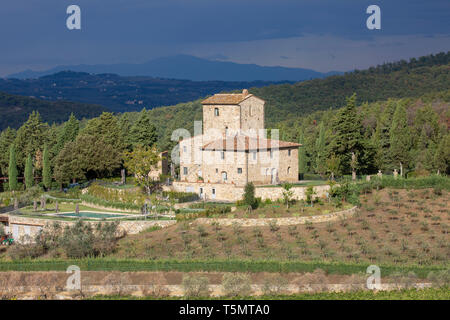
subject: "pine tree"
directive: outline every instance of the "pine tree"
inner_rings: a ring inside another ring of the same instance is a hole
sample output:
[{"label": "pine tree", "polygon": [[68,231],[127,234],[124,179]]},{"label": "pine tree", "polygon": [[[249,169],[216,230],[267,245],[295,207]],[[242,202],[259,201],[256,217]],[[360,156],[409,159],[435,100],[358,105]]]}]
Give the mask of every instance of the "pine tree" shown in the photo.
[{"label": "pine tree", "polygon": [[403,104],[399,103],[397,107],[393,117],[392,124],[390,132],[390,155],[392,158],[394,166],[397,164],[400,168],[401,172],[404,168],[408,168],[410,163],[410,158],[411,142],[410,131],[408,126],[406,110]]},{"label": "pine tree", "polygon": [[347,105],[337,113],[333,121],[332,128],[332,132],[333,138],[330,144],[330,156],[335,156],[339,164],[339,173],[346,174],[350,174],[352,171],[352,156],[354,153],[356,160],[355,169],[360,170],[365,168],[367,164],[365,162],[365,145],[361,120],[356,110],[356,94],[353,94],[347,101]]},{"label": "pine tree", "polygon": [[9,167],[8,166],[9,186],[9,190],[14,191],[18,190],[18,182],[17,177],[18,179],[18,174],[16,158],[16,153],[15,146],[13,143],[10,148]]},{"label": "pine tree", "polygon": [[140,145],[143,146],[153,146],[157,139],[157,135],[155,126],[151,122],[148,112],[144,109],[140,112],[140,117],[132,127],[131,130],[131,141],[134,146]]},{"label": "pine tree", "polygon": [[26,189],[30,189],[33,185],[33,163],[31,155],[28,155],[27,160],[26,158],[25,173],[25,183]]},{"label": "pine tree", "polygon": [[17,134],[15,141],[17,156],[17,164],[20,169],[24,167],[26,158],[28,154],[34,155],[41,146],[45,144],[49,127],[47,123],[42,123],[41,117],[39,113],[33,111],[30,115],[27,121],[18,129]]},{"label": "pine tree", "polygon": [[301,146],[299,147],[298,156],[299,166],[299,170],[300,178],[303,179],[303,177],[306,172],[306,166],[307,162],[306,155],[306,150],[304,144],[304,136],[303,129],[300,133],[298,142],[303,146]]},{"label": "pine tree", "polygon": [[10,147],[14,141],[16,136],[16,132],[15,130],[8,127],[5,130],[1,132],[0,137],[0,175],[6,176],[8,173],[9,153]]},{"label": "pine tree", "polygon": [[63,128],[58,137],[56,147],[55,155],[56,155],[62,150],[64,146],[67,142],[71,142],[75,140],[79,132],[79,122],[76,118],[74,114],[72,113],[69,118],[67,122],[64,124]]},{"label": "pine tree", "polygon": [[47,145],[46,144],[44,148],[43,159],[43,168],[42,172],[43,178],[43,183],[45,187],[47,190],[50,189],[52,180],[51,175],[51,169],[50,164],[49,153]]}]

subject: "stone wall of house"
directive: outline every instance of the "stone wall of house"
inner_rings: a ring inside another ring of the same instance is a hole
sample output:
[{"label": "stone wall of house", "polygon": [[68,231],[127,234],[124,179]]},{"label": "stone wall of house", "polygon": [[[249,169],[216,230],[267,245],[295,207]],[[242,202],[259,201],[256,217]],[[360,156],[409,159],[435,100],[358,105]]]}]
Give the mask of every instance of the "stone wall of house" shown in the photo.
[{"label": "stone wall of house", "polygon": [[[206,196],[206,200],[228,201],[233,202],[242,199],[244,192],[244,186],[239,186],[229,183],[209,183],[205,182],[198,182],[194,183],[186,182],[174,182],[172,188],[174,191],[183,192],[192,192],[200,194],[202,190],[202,194]],[[280,186],[273,187],[257,186],[255,189],[255,197],[260,197],[264,200],[268,199],[275,201],[283,197],[282,193],[284,189]],[[299,200],[306,199],[306,195],[305,194],[307,187],[299,186],[295,186],[291,189],[293,192],[293,199]],[[329,189],[329,185],[324,185],[320,186],[315,186],[314,190],[317,194],[313,197],[325,197]],[[215,196],[213,196],[213,188],[215,192]]]},{"label": "stone wall of house", "polygon": [[264,107],[265,103],[264,100],[254,96],[250,96],[252,97],[248,98],[240,103],[241,109],[241,130],[253,130],[264,129]]},{"label": "stone wall of house", "polygon": [[244,187],[239,187],[234,185],[230,183],[226,184],[220,183],[212,183],[198,182],[194,183],[184,182],[174,182],[172,187],[174,191],[183,192],[193,192],[202,195],[203,199],[210,201],[226,201],[233,202],[241,199],[244,191]]},{"label": "stone wall of house", "polygon": [[[237,131],[240,129],[241,121],[240,106],[236,105],[203,105],[203,132],[208,136],[212,135],[211,139],[215,139],[219,138],[217,135],[223,136],[225,133],[225,128],[228,127],[229,132]],[[219,114],[217,117],[215,114],[215,109],[218,109]],[[218,132],[216,134],[212,134],[213,130]]]},{"label": "stone wall of house", "polygon": [[241,186],[245,186],[247,179],[247,158],[248,154],[245,152],[235,152],[231,151],[223,152],[224,159],[221,158],[222,151],[203,151],[203,163],[202,168],[203,178],[205,182],[216,183],[222,183],[224,178],[224,172],[226,175],[226,179],[225,183],[229,183]]}]

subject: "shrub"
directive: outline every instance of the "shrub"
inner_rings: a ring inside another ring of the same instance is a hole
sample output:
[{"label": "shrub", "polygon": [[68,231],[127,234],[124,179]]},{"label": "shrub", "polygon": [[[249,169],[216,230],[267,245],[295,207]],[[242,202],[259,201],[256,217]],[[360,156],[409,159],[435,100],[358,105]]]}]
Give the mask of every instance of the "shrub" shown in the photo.
[{"label": "shrub", "polygon": [[190,297],[205,297],[209,296],[209,280],[208,278],[204,276],[192,275],[184,275],[182,281],[182,286],[184,290],[185,296]]},{"label": "shrub", "polygon": [[243,204],[252,208],[252,209],[256,209],[258,206],[258,202],[255,197],[255,188],[252,182],[245,184],[245,186],[243,198]]},{"label": "shrub", "polygon": [[450,284],[450,269],[446,269],[448,270],[436,271],[431,271],[426,278],[432,282],[434,286],[440,287],[449,286]]},{"label": "shrub", "polygon": [[265,295],[277,295],[281,294],[285,291],[288,284],[288,280],[279,274],[275,274],[273,275],[269,275],[265,277],[263,287],[263,291]]},{"label": "shrub", "polygon": [[43,247],[37,244],[32,244],[26,243],[22,244],[16,243],[15,244],[11,246],[8,250],[8,254],[11,259],[14,260],[20,260],[30,258],[36,258],[43,254],[45,252]]},{"label": "shrub", "polygon": [[222,284],[224,292],[227,296],[248,296],[251,292],[251,287],[250,278],[247,274],[237,273],[227,273],[223,275]]}]

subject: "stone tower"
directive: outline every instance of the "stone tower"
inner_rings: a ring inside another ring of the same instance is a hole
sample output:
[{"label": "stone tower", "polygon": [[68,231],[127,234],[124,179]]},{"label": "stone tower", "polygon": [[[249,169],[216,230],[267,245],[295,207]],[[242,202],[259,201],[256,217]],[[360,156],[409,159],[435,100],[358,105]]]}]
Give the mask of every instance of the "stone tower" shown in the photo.
[{"label": "stone tower", "polygon": [[[257,131],[264,128],[264,107],[265,101],[248,93],[248,90],[244,89],[240,94],[217,94],[203,101],[203,133],[215,139],[221,136],[233,135],[239,132],[245,132],[251,129]],[[215,132],[209,135],[208,132]]]}]

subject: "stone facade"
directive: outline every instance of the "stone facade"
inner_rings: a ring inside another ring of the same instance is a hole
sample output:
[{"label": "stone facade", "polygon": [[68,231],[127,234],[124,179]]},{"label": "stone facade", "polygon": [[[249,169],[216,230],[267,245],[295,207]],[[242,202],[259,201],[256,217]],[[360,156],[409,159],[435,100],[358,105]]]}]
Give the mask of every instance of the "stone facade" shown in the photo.
[{"label": "stone facade", "polygon": [[[274,139],[265,139],[264,124],[264,100],[249,94],[246,89],[240,94],[218,94],[203,101],[203,134],[180,141],[180,181],[174,188],[179,191],[194,190],[200,194],[201,189],[216,189],[215,185],[222,184],[216,187],[224,191],[223,196],[216,196],[216,200],[233,201],[242,196],[235,197],[234,192],[240,191],[233,187],[244,187],[249,181],[257,185],[279,184],[281,182],[298,182],[298,144]],[[232,195],[224,195],[229,190],[233,190]],[[214,199],[214,194],[212,193],[210,199]],[[189,183],[189,185],[184,185],[179,183]]]},{"label": "stone facade", "polygon": [[[191,192],[198,193],[204,199],[208,201],[217,201],[234,202],[242,199],[244,192],[244,186],[240,186],[232,183],[227,184],[225,183],[211,183],[198,181],[200,182],[174,182],[172,188],[174,190],[180,192]],[[275,201],[283,197],[282,193],[284,189],[280,186],[269,187],[265,186],[255,186],[255,197],[259,197],[263,200],[269,199]],[[299,186],[295,186],[290,189],[293,191],[293,199],[300,200],[305,200],[306,196],[305,194],[307,187]],[[321,186],[315,186],[314,190],[316,193],[315,197],[324,198],[331,187],[328,185],[323,185]]]},{"label": "stone facade", "polygon": [[159,154],[160,159],[155,170],[150,171],[149,175],[153,180],[157,180],[159,179],[161,175],[168,175],[169,173],[168,155],[168,151],[165,151]]}]

